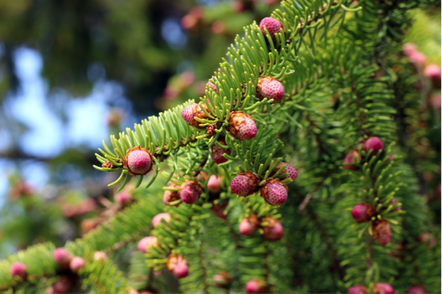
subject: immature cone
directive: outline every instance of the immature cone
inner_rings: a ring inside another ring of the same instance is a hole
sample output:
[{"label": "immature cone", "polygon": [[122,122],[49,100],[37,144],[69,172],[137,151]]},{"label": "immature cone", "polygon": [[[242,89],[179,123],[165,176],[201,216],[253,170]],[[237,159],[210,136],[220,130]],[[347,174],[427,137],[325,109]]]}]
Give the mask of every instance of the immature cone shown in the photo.
[{"label": "immature cone", "polygon": [[284,28],[281,23],[281,22],[275,19],[270,17],[267,17],[262,19],[259,26],[262,33],[265,35],[266,33],[264,29],[265,26],[273,39],[276,33],[280,33],[280,28],[284,29]]},{"label": "immature cone", "polygon": [[171,219],[171,217],[169,213],[160,213],[153,217],[152,221],[152,225],[154,228],[158,225],[161,224],[161,220],[163,219],[167,222],[169,223]]},{"label": "immature cone", "polygon": [[248,196],[252,194],[258,190],[258,186],[260,181],[256,174],[249,171],[245,173],[239,173],[232,181],[230,185],[232,192],[240,196]]},{"label": "immature cone", "polygon": [[417,52],[417,46],[415,44],[411,43],[405,43],[403,46],[403,51],[404,55],[409,56],[414,52]]},{"label": "immature cone", "polygon": [[258,83],[256,89],[256,97],[261,100],[265,98],[272,99],[274,99],[276,103],[277,102],[281,101],[284,97],[285,93],[284,88],[281,82],[274,78],[269,76],[264,76],[260,78],[259,77]]},{"label": "immature cone", "polygon": [[159,246],[157,239],[155,236],[147,236],[149,237],[145,237],[139,241],[138,246],[138,248],[141,252],[146,253],[147,253],[149,248],[152,246]]},{"label": "immature cone", "polygon": [[[195,118],[203,119],[207,119],[208,118],[204,111],[201,108],[199,104],[191,104],[183,109],[181,114],[184,120],[190,125],[199,128],[202,123],[196,120]],[[206,111],[208,111],[207,107],[206,109],[205,107]]]},{"label": "immature cone", "polygon": [[137,146],[128,150],[124,161],[124,165],[131,175],[135,176],[140,175],[144,175],[148,173],[148,172],[152,170],[153,162],[152,157],[150,152],[145,149],[140,147],[141,146]]},{"label": "immature cone", "polygon": [[426,232],[417,237],[416,240],[421,243],[426,243],[426,247],[429,248],[433,247],[436,243],[436,238],[432,237],[432,235],[430,233]]},{"label": "immature cone", "polygon": [[115,196],[115,200],[122,206],[126,206],[132,203],[134,200],[131,195],[127,192],[120,192]]},{"label": "immature cone", "polygon": [[263,235],[264,239],[272,241],[277,241],[281,239],[283,235],[283,228],[279,220],[274,219],[269,217],[267,217],[264,221],[268,224],[262,228],[264,232]]},{"label": "immature cone", "polygon": [[211,212],[217,217],[221,219],[223,219],[227,218],[227,214],[224,213],[226,208],[228,205],[228,199],[223,199],[221,203],[217,204],[214,202],[212,202],[212,206],[210,209]]},{"label": "immature cone", "polygon": [[229,273],[224,271],[222,271],[212,277],[214,284],[215,287],[225,288],[225,289],[229,288],[232,282],[232,278],[231,278]]},{"label": "immature cone", "polygon": [[168,258],[167,265],[169,272],[172,272],[173,275],[178,278],[183,278],[187,276],[188,275],[189,265],[187,261],[183,256],[175,254],[171,254]]},{"label": "immature cone", "polygon": [[210,193],[217,194],[221,192],[222,190],[222,180],[221,176],[211,175],[208,182],[207,186]]},{"label": "immature cone", "polygon": [[[399,204],[399,201],[396,199],[394,198],[393,197],[389,203],[390,205],[394,205]],[[401,206],[399,206],[397,207],[391,211],[401,211]]]},{"label": "immature cone", "polygon": [[[179,191],[171,191],[167,190],[164,192],[163,199],[163,203],[168,206],[171,206],[170,203],[180,199]],[[168,187],[176,188],[180,187],[179,186],[171,182],[169,182]],[[181,204],[179,203],[175,205],[173,205],[177,207]]]},{"label": "immature cone", "polygon": [[266,202],[267,203],[273,206],[277,206],[281,205],[287,200],[288,194],[288,190],[287,186],[278,179],[275,179],[269,178],[261,188],[260,191],[261,198],[262,196]]},{"label": "immature cone", "polygon": [[228,130],[232,136],[239,140],[249,140],[255,137],[257,132],[257,128],[255,123],[253,119],[249,115],[245,114],[242,111],[230,112],[229,125]]},{"label": "immature cone", "polygon": [[180,188],[181,188],[179,192],[180,197],[184,203],[191,204],[192,204],[199,200],[200,196],[202,193],[202,189],[198,182],[194,180],[190,180],[192,181],[187,181],[182,184]]},{"label": "immature cone", "polygon": [[438,65],[432,64],[427,66],[426,66],[424,70],[424,75],[428,78],[432,79],[434,78],[441,79],[441,69]]},{"label": "immature cone", "polygon": [[407,292],[407,294],[426,294],[425,288],[424,287],[420,285],[415,285],[417,286],[412,286]]},{"label": "immature cone", "polygon": [[281,179],[285,179],[290,178],[294,181],[297,178],[298,174],[297,170],[292,166],[287,163],[283,162],[281,162],[276,166],[274,170],[270,175],[271,176],[272,176],[284,165],[286,166],[284,170],[279,174],[281,175],[287,173],[288,173],[288,175]]},{"label": "immature cone", "polygon": [[256,215],[250,215],[250,216],[243,219],[239,225],[239,232],[243,235],[244,235],[248,236],[253,234],[258,230],[259,226],[259,221]]},{"label": "immature cone", "polygon": [[64,276],[59,280],[55,282],[52,286],[52,293],[55,294],[65,294],[72,293],[71,289],[72,289],[73,284],[73,280],[69,277],[68,276]]},{"label": "immature cone", "polygon": [[85,266],[86,263],[84,259],[80,257],[76,256],[77,257],[73,257],[69,265],[70,270],[74,273],[78,273],[78,272],[81,268]]},{"label": "immature cone", "polygon": [[372,228],[373,234],[373,238],[380,244],[384,246],[388,244],[391,238],[391,231],[389,223],[385,220],[378,220],[373,223]]},{"label": "immature cone", "polygon": [[394,290],[392,286],[387,283],[378,283],[374,285],[373,292],[375,294],[394,294]]},{"label": "immature cone", "polygon": [[16,277],[20,277],[24,280],[26,280],[27,276],[27,267],[24,263],[20,262],[16,262],[14,263],[13,263],[10,269],[10,273],[14,278]]},{"label": "immature cone", "polygon": [[359,169],[359,167],[353,163],[356,163],[360,161],[360,157],[359,152],[357,149],[354,149],[350,151],[349,152],[345,157],[343,163],[343,167],[346,169],[351,170],[355,170]]},{"label": "immature cone", "polygon": [[411,62],[415,67],[420,68],[422,67],[427,58],[425,54],[421,53],[422,52],[414,51],[416,52],[411,52],[409,56],[408,56]]},{"label": "immature cone", "polygon": [[371,149],[372,151],[371,155],[374,155],[378,153],[378,152],[382,152],[384,148],[383,142],[380,138],[376,137],[369,137],[364,143],[364,150],[368,153]]},{"label": "immature cone", "polygon": [[348,290],[348,294],[367,294],[368,292],[368,288],[362,285],[357,285],[352,287]]},{"label": "immature cone", "polygon": [[53,257],[54,261],[58,264],[59,264],[61,268],[66,269],[69,267],[69,264],[72,258],[72,255],[63,248],[58,248],[54,250]]},{"label": "immature cone", "polygon": [[[214,163],[215,162],[216,164],[220,164],[225,162],[229,160],[223,156],[224,153],[228,155],[232,154],[231,153],[231,149],[225,149],[220,147],[215,144],[213,144],[212,147],[212,152],[211,157]],[[219,141],[220,145],[226,145],[224,138],[218,138],[218,143]]]},{"label": "immature cone", "polygon": [[252,280],[248,282],[245,287],[247,293],[251,294],[260,293],[266,293],[268,292],[268,288],[265,282],[261,280]]},{"label": "immature cone", "polygon": [[367,203],[360,203],[355,206],[354,207],[351,212],[353,218],[359,223],[367,222],[371,220],[371,219],[375,214],[375,208],[371,205]]},{"label": "immature cone", "polygon": [[108,259],[108,257],[106,253],[101,251],[96,251],[94,254],[93,259],[96,261],[104,261]]},{"label": "immature cone", "polygon": [[210,81],[208,81],[207,84],[208,85],[212,88],[215,93],[219,94],[218,90],[217,89],[215,84],[214,84]]}]

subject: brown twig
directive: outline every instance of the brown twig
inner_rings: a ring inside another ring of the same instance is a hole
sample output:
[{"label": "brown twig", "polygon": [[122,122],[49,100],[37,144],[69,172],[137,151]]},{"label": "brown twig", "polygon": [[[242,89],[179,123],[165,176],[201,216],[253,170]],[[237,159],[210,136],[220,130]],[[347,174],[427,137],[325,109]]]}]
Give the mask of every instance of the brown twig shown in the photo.
[{"label": "brown twig", "polygon": [[305,210],[313,195],[322,185],[326,179],[330,176],[331,172],[331,170],[329,170],[324,176],[322,180],[318,183],[315,186],[307,195],[302,202],[298,209],[298,213],[301,214]]}]

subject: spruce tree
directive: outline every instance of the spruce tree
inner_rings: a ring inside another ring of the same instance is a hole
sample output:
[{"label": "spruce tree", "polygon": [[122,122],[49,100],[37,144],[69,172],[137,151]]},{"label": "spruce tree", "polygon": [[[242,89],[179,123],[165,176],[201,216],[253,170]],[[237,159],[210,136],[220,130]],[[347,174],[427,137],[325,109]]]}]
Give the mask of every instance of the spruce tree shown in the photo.
[{"label": "spruce tree", "polygon": [[[440,2],[430,0],[418,1],[285,0],[270,16],[247,26],[236,38],[207,84],[204,96],[145,119],[134,127],[111,137],[95,155],[99,163],[93,167],[104,172],[119,173],[119,178],[108,186],[118,187],[114,214],[84,236],[57,249],[51,242],[31,246],[0,262],[0,289],[7,293],[39,293],[50,286],[57,293],[70,293],[82,290],[92,293],[150,293],[164,292],[203,293],[388,293],[440,293],[440,228],[436,230],[432,224],[433,216],[421,189],[437,191],[437,184],[421,184],[420,165],[426,165],[440,174],[440,103],[433,94],[440,93],[440,68],[438,77],[413,58],[417,49],[404,46],[404,38],[413,21],[412,14],[415,8],[440,7]],[[128,265],[128,272],[122,271],[112,259],[123,258]]]}]

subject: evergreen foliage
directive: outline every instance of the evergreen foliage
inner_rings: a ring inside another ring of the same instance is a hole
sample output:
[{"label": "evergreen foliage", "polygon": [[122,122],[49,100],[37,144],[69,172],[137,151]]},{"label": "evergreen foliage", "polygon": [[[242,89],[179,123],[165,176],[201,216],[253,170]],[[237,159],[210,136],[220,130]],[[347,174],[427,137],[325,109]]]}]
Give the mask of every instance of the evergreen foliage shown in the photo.
[{"label": "evergreen foliage", "polygon": [[[440,241],[440,230],[432,232],[432,214],[419,191],[419,164],[427,164],[437,169],[436,161],[440,160],[440,112],[421,111],[417,106],[424,99],[413,86],[414,68],[400,52],[404,41],[404,32],[413,23],[409,10],[441,4],[436,1],[418,1],[285,0],[270,16],[281,22],[283,27],[278,34],[262,33],[257,23],[246,26],[242,34],[238,35],[210,80],[218,91],[207,85],[205,94],[198,102],[205,118],[197,117],[200,128],[190,126],[180,115],[184,108],[196,102],[192,100],[150,118],[103,143],[96,156],[101,165],[94,166],[97,170],[120,173],[120,178],[108,185],[130,193],[136,201],[120,210],[82,238],[66,244],[64,248],[73,255],[87,259],[78,276],[83,289],[95,293],[129,293],[129,289],[168,292],[174,291],[173,278],[167,271],[169,257],[173,254],[183,255],[189,264],[189,274],[179,280],[179,290],[184,293],[221,293],[223,289],[214,286],[213,276],[221,271],[228,272],[232,280],[226,287],[233,292],[244,292],[244,286],[252,279],[262,280],[271,293],[298,292],[302,293],[345,292],[352,286],[365,284],[371,294],[376,283],[390,283],[398,293],[405,293],[413,285],[422,285],[428,293],[440,292],[440,243],[433,247],[431,238],[423,241],[421,235],[429,232]],[[28,293],[53,282],[53,277],[65,274],[51,258],[55,245],[48,243],[33,246],[0,262],[0,288],[7,293]],[[270,206],[257,192],[247,197],[238,197],[229,188],[231,181],[239,172],[255,172],[262,187],[268,178],[277,178],[288,187],[288,200],[279,207]],[[138,146],[150,152],[154,162],[153,170],[144,176],[131,176],[124,164],[127,150]],[[229,131],[230,115],[234,111],[241,111],[253,118],[258,130],[254,139],[239,141]],[[166,206],[161,202],[165,191],[179,192],[181,183],[196,180],[204,192],[195,204],[187,204],[177,200]],[[286,94],[282,101],[255,98],[259,79],[269,75],[282,82]],[[376,212],[367,223],[357,223],[351,216],[351,209],[359,203],[369,203]],[[242,219],[255,214],[260,221],[260,229],[251,236],[240,235],[238,226]],[[374,225],[386,220],[391,228],[391,240],[383,245],[375,239]],[[268,240],[265,231],[271,219],[280,220],[285,235],[279,240]],[[28,265],[28,278],[25,282],[9,274],[10,266],[18,260]],[[215,164],[211,157],[213,145],[232,150],[225,163]],[[156,236],[158,244],[149,247],[145,255],[133,249],[144,236]],[[343,161],[347,153],[355,148],[361,157],[356,161],[354,170],[343,168]],[[385,147],[379,153],[362,146],[369,137],[380,137]],[[423,161],[416,149],[421,138],[435,138],[435,142],[427,143],[429,151]],[[211,175],[222,176],[221,193],[210,192],[207,186]],[[127,275],[113,263],[121,253],[130,265]],[[153,229],[152,217],[161,212],[171,214],[171,221],[163,221]],[[421,129],[406,117],[420,117],[435,129]],[[286,163],[295,167],[300,175],[294,182],[285,171]],[[109,260],[93,261],[94,251],[108,252]],[[225,145],[219,143],[219,138],[225,138]]]}]

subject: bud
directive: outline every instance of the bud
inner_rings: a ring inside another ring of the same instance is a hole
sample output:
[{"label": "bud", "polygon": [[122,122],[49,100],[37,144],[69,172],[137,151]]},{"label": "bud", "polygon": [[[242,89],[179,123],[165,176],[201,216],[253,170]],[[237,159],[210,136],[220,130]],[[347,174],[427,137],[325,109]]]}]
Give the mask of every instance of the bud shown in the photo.
[{"label": "bud", "polygon": [[258,229],[259,227],[259,221],[256,215],[251,215],[248,217],[244,218],[241,222],[239,226],[239,231],[242,235],[246,235],[246,236],[254,234]]},{"label": "bud", "polygon": [[168,258],[167,265],[169,272],[172,272],[173,275],[178,278],[183,278],[187,276],[188,275],[189,265],[187,261],[183,256],[175,254],[171,254]]},{"label": "bud", "polygon": [[[180,199],[179,191],[171,191],[167,190],[164,192],[163,199],[163,203],[168,206],[170,206],[170,203]],[[169,182],[168,187],[176,188],[180,187],[179,186],[171,182]],[[181,204],[179,203],[175,205],[177,207]]]},{"label": "bud", "polygon": [[161,220],[163,219],[167,222],[169,223],[171,219],[171,217],[169,213],[161,213],[154,216],[154,218],[152,220],[152,225],[154,228],[158,225],[161,224]]},{"label": "bud", "polygon": [[241,111],[237,111],[235,112],[231,112],[229,120],[229,125],[228,130],[232,136],[239,140],[243,141],[245,140],[249,140],[255,137],[257,132],[257,128],[255,123],[253,119],[249,115],[245,114]]},{"label": "bud", "polygon": [[249,171],[245,173],[238,173],[238,174],[232,181],[230,185],[232,192],[240,196],[248,196],[254,193],[258,190],[258,186],[260,181],[256,174]]},{"label": "bud", "polygon": [[228,205],[228,199],[223,199],[221,203],[217,204],[214,202],[212,202],[212,206],[210,209],[211,212],[217,217],[221,219],[223,219],[227,218],[227,214],[224,213],[226,208]]},{"label": "bud", "polygon": [[266,17],[261,20],[259,27],[261,31],[264,35],[264,37],[266,33],[264,27],[266,28],[268,32],[271,36],[273,38],[276,33],[280,33],[281,28],[282,29],[284,30],[284,28],[281,23],[281,22],[274,18],[270,17]]},{"label": "bud", "polygon": [[[229,155],[231,154],[231,150],[230,148],[226,149],[223,148],[218,146],[215,144],[212,145],[212,150],[211,157],[214,163],[219,164],[229,161],[222,155],[225,154]],[[225,138],[219,137],[217,141],[222,145],[226,146],[226,143],[224,139]]]},{"label": "bud", "polygon": [[118,193],[115,197],[116,202],[120,204],[123,207],[128,205],[131,204],[134,200],[131,195],[127,192],[120,192],[122,193]]},{"label": "bud", "polygon": [[94,254],[93,259],[96,261],[104,261],[108,259],[108,257],[106,253],[101,251],[96,251]]},{"label": "bud", "polygon": [[65,294],[72,293],[71,289],[72,289],[73,284],[73,280],[69,277],[68,276],[64,276],[59,280],[55,282],[52,286],[53,294]]},{"label": "bud", "polygon": [[264,239],[271,241],[277,241],[281,239],[283,235],[283,228],[279,220],[274,219],[268,216],[265,220],[266,226],[263,227],[264,234],[263,235]]},{"label": "bud", "polygon": [[159,246],[157,239],[155,236],[147,236],[149,237],[145,237],[139,241],[138,246],[138,248],[141,252],[146,253],[148,252],[149,247],[154,246]]},{"label": "bud", "polygon": [[[394,205],[399,204],[398,200],[394,198],[392,198],[392,199],[389,203],[390,205]],[[391,211],[401,211],[401,206],[399,206],[394,209]]]},{"label": "bud", "polygon": [[360,161],[360,157],[359,152],[357,149],[354,149],[348,152],[344,159],[343,166],[345,169],[352,170],[356,170],[360,167],[353,163],[357,163]]},{"label": "bud", "polygon": [[293,181],[297,179],[298,174],[297,170],[292,166],[287,163],[283,162],[281,162],[276,166],[274,170],[270,175],[271,177],[284,165],[286,166],[284,170],[280,173],[281,175],[287,173],[289,174],[285,177],[281,179],[284,179],[291,178]]},{"label": "bud", "polygon": [[19,277],[26,281],[27,277],[27,267],[24,263],[20,262],[17,262],[13,263],[10,269],[10,274],[11,274],[13,278]]},{"label": "bud", "polygon": [[438,65],[432,64],[427,66],[426,66],[424,70],[424,74],[427,78],[432,79],[441,79],[441,69]]},{"label": "bud", "polygon": [[221,176],[219,176],[211,175],[208,182],[207,186],[210,193],[217,194],[221,192],[222,190],[222,180]]},{"label": "bud", "polygon": [[261,100],[265,98],[269,99],[274,99],[275,103],[280,101],[284,98],[285,92],[284,88],[281,82],[278,80],[272,77],[268,76],[264,76],[264,77],[259,78],[258,83],[256,89],[256,98],[261,99]]},{"label": "bud", "polygon": [[54,261],[58,264],[59,264],[61,268],[66,269],[69,267],[69,264],[72,258],[72,255],[63,248],[58,248],[54,250],[53,257]]},{"label": "bud", "polygon": [[179,192],[180,197],[184,203],[191,204],[192,204],[198,201],[202,193],[202,189],[198,182],[194,180],[190,180],[192,181],[187,181],[182,184],[180,188],[181,188]]},{"label": "bud", "polygon": [[[200,128],[202,123],[196,120],[195,118],[203,119],[207,119],[208,118],[205,112],[202,110],[200,105],[195,103],[184,108],[181,114],[182,114],[183,119],[190,125],[195,127]],[[207,107],[204,106],[206,111],[208,111]]]},{"label": "bud", "polygon": [[144,175],[151,171],[153,165],[153,161],[151,153],[144,148],[139,147],[141,146],[137,146],[128,150],[124,161],[124,165],[131,175],[135,176],[140,175]]},{"label": "bud", "polygon": [[78,272],[81,268],[85,266],[86,263],[84,259],[80,257],[76,256],[77,257],[73,257],[69,265],[70,268],[73,273],[78,273]]},{"label": "bud", "polygon": [[409,43],[405,43],[403,46],[403,51],[404,55],[409,56],[413,53],[416,52],[417,52],[417,48],[415,44]]},{"label": "bud", "polygon": [[283,204],[287,200],[288,194],[288,190],[287,186],[278,179],[276,179],[268,178],[263,186],[261,187],[260,192],[260,196],[263,197],[266,202],[267,203],[273,206],[278,206]]},{"label": "bud", "polygon": [[426,60],[427,59],[426,55],[420,52],[416,51],[409,54],[411,55],[408,56],[412,64],[417,68],[421,68]]},{"label": "bud", "polygon": [[373,238],[380,244],[384,246],[388,244],[391,238],[391,231],[389,223],[385,220],[377,220],[379,221],[375,221],[372,225]]},{"label": "bud", "polygon": [[216,94],[220,94],[219,93],[217,89],[215,84],[214,84],[210,81],[208,81],[207,84],[208,85],[211,87]]},{"label": "bud", "polygon": [[268,288],[265,282],[261,280],[252,280],[248,282],[245,287],[247,293],[251,294],[260,293],[267,293],[269,289]]},{"label": "bud", "polygon": [[414,285],[416,286],[412,286],[407,292],[407,294],[426,294],[425,289],[423,286],[419,285]]},{"label": "bud", "polygon": [[373,292],[375,294],[394,294],[394,290],[392,286],[387,283],[378,283],[374,285]]},{"label": "bud", "polygon": [[433,247],[436,243],[436,238],[432,237],[432,235],[430,233],[426,232],[417,237],[416,240],[420,243],[426,243],[426,247],[429,248]]},{"label": "bud", "polygon": [[222,271],[220,272],[212,277],[212,278],[214,281],[214,286],[216,287],[225,288],[225,289],[229,288],[232,282],[232,280],[229,273],[224,271]]},{"label": "bud", "polygon": [[371,205],[367,203],[360,203],[353,207],[351,214],[353,218],[359,223],[366,222],[370,221],[371,219],[375,214],[375,208]]},{"label": "bud", "polygon": [[381,139],[377,137],[369,137],[364,143],[364,149],[367,153],[372,150],[371,155],[374,155],[378,153],[383,151],[384,147],[383,143]]},{"label": "bud", "polygon": [[355,285],[357,286],[353,286],[348,290],[348,294],[367,294],[368,292],[368,288],[362,285]]}]

